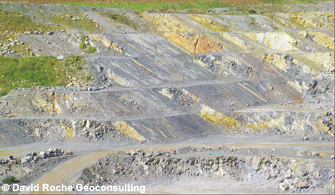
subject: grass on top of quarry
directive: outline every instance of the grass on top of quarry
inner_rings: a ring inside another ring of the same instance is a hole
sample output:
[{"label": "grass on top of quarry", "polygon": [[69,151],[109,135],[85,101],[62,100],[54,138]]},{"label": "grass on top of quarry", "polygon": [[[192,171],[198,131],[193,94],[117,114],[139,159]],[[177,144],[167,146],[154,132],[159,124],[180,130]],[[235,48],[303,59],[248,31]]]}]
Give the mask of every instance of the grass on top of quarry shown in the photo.
[{"label": "grass on top of quarry", "polygon": [[56,86],[65,86],[69,74],[75,74],[75,72],[80,71],[83,64],[82,58],[77,56],[69,56],[63,60],[59,60],[54,57],[48,56],[42,56],[40,57],[24,57],[20,58],[16,57],[0,57],[0,97],[5,95],[11,90],[15,88],[29,88],[35,86],[43,86],[47,87]]},{"label": "grass on top of quarry", "polygon": [[165,10],[172,10],[179,11],[189,9],[196,9],[204,11],[215,8],[225,7],[229,7],[233,5],[255,5],[263,3],[271,4],[276,5],[280,5],[290,3],[315,3],[327,0],[220,0],[214,1],[210,0],[200,1],[179,0],[167,1],[143,0],[132,2],[134,1],[129,0],[119,1],[108,1],[110,2],[102,1],[96,1],[92,2],[88,1],[79,2],[67,1],[61,4],[71,4],[77,6],[101,7],[108,8],[130,8],[138,12],[141,12],[152,9]]},{"label": "grass on top of quarry", "polygon": [[[62,4],[71,4],[77,6],[104,7],[102,8],[120,8],[118,9],[126,8],[130,8],[138,12],[141,12],[152,9],[165,10],[172,10],[179,11],[187,9],[196,9],[204,11],[215,8],[224,7],[229,7],[233,5],[258,5],[266,3],[267,4],[280,5],[284,4],[297,3],[315,3],[327,0],[205,0],[201,1],[197,0],[134,0],[118,0],[114,1],[104,0],[30,0],[29,3],[55,4],[59,3]],[[7,0],[7,2],[28,2],[25,0]]]}]

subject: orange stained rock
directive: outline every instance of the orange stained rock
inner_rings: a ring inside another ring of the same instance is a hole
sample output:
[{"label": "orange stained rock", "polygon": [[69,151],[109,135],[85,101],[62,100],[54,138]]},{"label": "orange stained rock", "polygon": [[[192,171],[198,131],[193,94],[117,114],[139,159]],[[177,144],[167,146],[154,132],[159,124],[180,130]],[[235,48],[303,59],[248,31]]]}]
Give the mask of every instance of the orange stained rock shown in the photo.
[{"label": "orange stained rock", "polygon": [[196,34],[192,35],[184,33],[180,33],[168,32],[169,33],[164,33],[163,36],[184,49],[191,53],[199,54],[206,53],[217,52],[221,50],[222,48],[221,44],[220,44],[205,36],[201,34]]}]

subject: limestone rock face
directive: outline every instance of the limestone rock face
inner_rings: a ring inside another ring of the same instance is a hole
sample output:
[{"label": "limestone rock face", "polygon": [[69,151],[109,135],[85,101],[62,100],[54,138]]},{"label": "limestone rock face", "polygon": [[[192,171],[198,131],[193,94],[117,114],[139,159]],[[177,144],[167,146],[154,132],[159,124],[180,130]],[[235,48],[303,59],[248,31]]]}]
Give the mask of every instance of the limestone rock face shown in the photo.
[{"label": "limestone rock face", "polygon": [[295,47],[296,43],[297,40],[295,39],[287,33],[285,32],[277,32],[271,33],[273,32],[259,33],[247,33],[247,32],[243,34],[250,39],[251,39],[259,44],[262,44],[271,49],[278,51],[284,52],[291,51],[295,51],[299,49]]}]

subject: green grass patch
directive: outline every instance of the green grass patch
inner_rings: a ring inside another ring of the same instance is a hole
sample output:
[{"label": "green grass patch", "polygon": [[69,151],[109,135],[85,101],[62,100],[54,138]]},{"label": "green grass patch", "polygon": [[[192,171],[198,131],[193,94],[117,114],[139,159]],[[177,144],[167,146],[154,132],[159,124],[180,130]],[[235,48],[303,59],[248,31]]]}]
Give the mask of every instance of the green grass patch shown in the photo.
[{"label": "green grass patch", "polygon": [[15,12],[11,12],[0,10],[0,19],[1,23],[0,27],[0,31],[4,32],[8,31],[12,33],[23,33],[27,31],[38,31],[42,30],[46,31],[52,29],[52,28],[42,24],[38,24],[36,23],[26,16],[21,14],[22,13]]},{"label": "green grass patch", "polygon": [[58,14],[60,15],[52,15],[52,21],[53,23],[62,25],[63,28],[68,28],[81,29],[89,31],[94,31],[96,26],[96,24],[91,20],[84,16],[78,15],[62,14]]},{"label": "green grass patch", "polygon": [[326,0],[263,0],[264,3],[276,5],[290,4],[295,3],[300,3],[304,4],[311,3],[316,3],[324,1],[328,1]]},{"label": "green grass patch", "polygon": [[[35,86],[44,86],[48,87],[55,86],[63,86],[67,84],[68,78],[68,74],[74,76],[80,72],[84,63],[82,57],[76,56],[72,56],[68,57],[61,61],[56,59],[55,57],[47,56],[43,56],[41,57],[24,57],[20,58],[10,57],[0,57],[0,90],[1,88],[0,96],[6,95],[9,91],[15,88],[29,88]],[[79,69],[75,67],[80,67]]]}]

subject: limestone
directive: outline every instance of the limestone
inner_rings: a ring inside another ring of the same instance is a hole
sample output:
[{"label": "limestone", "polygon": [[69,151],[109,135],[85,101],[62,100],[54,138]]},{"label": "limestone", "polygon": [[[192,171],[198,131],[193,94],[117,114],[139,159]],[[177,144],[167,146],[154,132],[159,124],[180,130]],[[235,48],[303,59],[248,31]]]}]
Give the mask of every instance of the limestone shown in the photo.
[{"label": "limestone", "polygon": [[309,186],[307,182],[298,182],[300,183],[296,183],[295,186],[301,189],[308,188]]},{"label": "limestone", "polygon": [[303,157],[307,156],[307,151],[305,150],[301,150],[297,151],[296,155],[299,157]]},{"label": "limestone", "polygon": [[312,152],[312,156],[315,157],[320,157],[320,153],[316,152]]},{"label": "limestone", "polygon": [[258,33],[252,32],[245,32],[241,34],[243,35],[259,44],[265,45],[267,47],[276,51],[280,51],[284,52],[291,51],[296,51],[300,50],[295,46],[297,40],[294,38],[289,34],[285,32],[268,32],[264,33],[262,32]]},{"label": "limestone", "polygon": [[56,58],[59,60],[64,60],[64,56],[62,55],[61,55]]},{"label": "limestone", "polygon": [[47,158],[48,155],[47,154],[45,151],[41,151],[39,154],[40,157],[43,158]]}]

